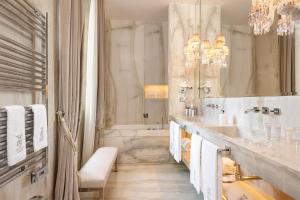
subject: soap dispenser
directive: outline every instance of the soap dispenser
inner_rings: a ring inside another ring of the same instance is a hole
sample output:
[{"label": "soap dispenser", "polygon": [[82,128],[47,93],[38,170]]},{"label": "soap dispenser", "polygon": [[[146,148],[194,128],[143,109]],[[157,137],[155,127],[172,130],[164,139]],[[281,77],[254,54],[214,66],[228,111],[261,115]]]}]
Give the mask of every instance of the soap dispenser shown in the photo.
[{"label": "soap dispenser", "polygon": [[220,110],[219,117],[219,123],[220,125],[227,124],[227,116],[225,112],[225,110]]}]

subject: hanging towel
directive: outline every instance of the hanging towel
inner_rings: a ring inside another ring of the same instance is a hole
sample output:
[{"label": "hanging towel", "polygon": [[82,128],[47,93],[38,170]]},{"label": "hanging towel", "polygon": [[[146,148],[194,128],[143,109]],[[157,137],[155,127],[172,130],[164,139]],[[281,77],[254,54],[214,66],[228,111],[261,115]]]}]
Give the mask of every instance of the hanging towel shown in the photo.
[{"label": "hanging towel", "polygon": [[172,156],[174,156],[174,128],[175,122],[173,121],[170,122],[170,128],[169,126],[170,131],[170,135],[169,140],[170,144],[169,145],[169,150]]},{"label": "hanging towel", "polygon": [[34,150],[35,152],[38,151],[43,148],[47,147],[47,113],[45,105],[37,104],[36,105],[32,105],[30,106],[32,109],[34,117],[34,121],[33,142]]},{"label": "hanging towel", "polygon": [[195,188],[198,193],[199,194],[201,190],[201,155],[202,137],[196,134],[193,134],[192,136],[191,143],[191,147],[190,166],[190,181],[191,183]]},{"label": "hanging towel", "polygon": [[174,155],[174,159],[175,159],[177,163],[181,162],[181,129],[180,125],[174,122],[173,129],[174,130],[173,135],[173,143]]},{"label": "hanging towel", "polygon": [[222,161],[221,156],[218,152],[219,147],[206,140],[203,140],[202,144],[201,159],[201,178],[202,176],[201,186],[204,197],[204,200],[219,200],[221,199],[222,191]]},{"label": "hanging towel", "polygon": [[5,108],[7,112],[7,154],[8,166],[12,166],[26,158],[26,148],[25,127],[25,111],[24,107],[20,106],[8,106]]}]

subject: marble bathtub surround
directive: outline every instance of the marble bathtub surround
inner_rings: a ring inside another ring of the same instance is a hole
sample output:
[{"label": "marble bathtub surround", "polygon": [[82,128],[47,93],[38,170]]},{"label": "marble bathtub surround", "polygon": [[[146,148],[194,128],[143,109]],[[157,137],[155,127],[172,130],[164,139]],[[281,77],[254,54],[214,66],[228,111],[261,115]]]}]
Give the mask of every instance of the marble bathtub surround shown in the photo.
[{"label": "marble bathtub surround", "polygon": [[300,192],[298,188],[300,181],[300,165],[299,142],[290,143],[285,140],[279,140],[267,141],[263,135],[263,130],[261,133],[255,129],[248,128],[229,125],[220,126],[212,121],[204,121],[208,119],[197,117],[199,118],[189,118],[182,116],[173,116],[172,119],[183,125],[185,125],[188,132],[192,133],[199,132],[202,138],[212,142],[222,148],[226,146],[231,148],[231,153],[230,158],[240,164],[245,171],[247,171],[247,175],[253,175],[262,177],[266,181],[270,183],[275,187],[284,192],[297,199],[300,197]]},{"label": "marble bathtub surround", "polygon": [[130,124],[125,127],[120,127],[120,129],[109,129],[105,130],[102,137],[103,145],[104,146],[118,147],[118,163],[121,164],[149,163],[164,163],[175,162],[170,158],[169,151],[169,133],[168,129],[162,130],[148,130],[140,128],[141,129],[134,129],[133,124],[130,128]]},{"label": "marble bathtub surround", "polygon": [[[167,60],[168,33],[167,22],[133,21],[135,20],[111,20],[107,28],[108,43],[107,54],[109,58],[106,83],[105,89],[106,93],[106,124],[108,127],[116,124],[152,124],[159,123],[163,117],[167,122],[168,104],[167,100],[149,99],[145,99],[144,88],[145,85],[168,85],[167,74],[167,68],[168,58]],[[143,113],[148,113],[148,118],[143,117]]]}]

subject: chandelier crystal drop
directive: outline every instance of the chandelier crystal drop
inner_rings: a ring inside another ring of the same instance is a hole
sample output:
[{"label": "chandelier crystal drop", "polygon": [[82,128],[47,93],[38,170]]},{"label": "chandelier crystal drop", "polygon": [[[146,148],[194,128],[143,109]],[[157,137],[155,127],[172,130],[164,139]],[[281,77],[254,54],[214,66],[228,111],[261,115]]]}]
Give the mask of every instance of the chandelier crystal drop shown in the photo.
[{"label": "chandelier crystal drop", "polygon": [[204,40],[202,43],[201,47],[202,53],[202,64],[212,64],[219,65],[222,67],[226,67],[227,65],[227,58],[229,54],[229,49],[227,45],[226,47],[226,41],[224,35],[220,35],[218,36],[217,36],[214,42],[214,43],[213,47],[208,40]]},{"label": "chandelier crystal drop", "polygon": [[280,0],[277,7],[277,13],[279,14],[284,13],[288,13],[292,11],[295,7],[295,5],[296,5],[294,0]]},{"label": "chandelier crystal drop", "polygon": [[252,4],[249,14],[248,18],[250,27],[253,27],[255,36],[256,35],[261,35],[266,33],[269,32],[272,25],[272,20],[269,16],[270,9],[269,8],[269,1],[267,0],[258,0]]},{"label": "chandelier crystal drop", "polygon": [[293,18],[293,13],[298,13],[298,9],[296,6],[295,0],[253,0],[252,3],[248,18],[249,18],[249,24],[253,29],[255,35],[260,35],[265,34],[269,32],[273,23],[274,15],[277,14],[280,16],[277,26],[277,34],[280,36],[286,36],[290,35],[294,33],[295,26],[295,22]]},{"label": "chandelier crystal drop", "polygon": [[277,31],[278,35],[283,36],[285,36],[290,35],[294,33],[295,26],[295,22],[292,20],[292,16],[290,15],[281,15],[281,19],[279,19],[278,24]]}]

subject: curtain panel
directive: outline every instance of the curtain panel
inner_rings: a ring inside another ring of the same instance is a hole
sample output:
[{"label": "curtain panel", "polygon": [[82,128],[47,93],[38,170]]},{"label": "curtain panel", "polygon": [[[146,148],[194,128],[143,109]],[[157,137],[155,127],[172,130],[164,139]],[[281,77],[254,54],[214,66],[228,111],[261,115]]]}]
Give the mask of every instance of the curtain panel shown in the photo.
[{"label": "curtain panel", "polygon": [[55,200],[79,200],[77,168],[77,145],[79,126],[81,120],[80,116],[82,92],[82,53],[83,33],[84,25],[83,21],[82,4],[81,0],[58,0],[58,44],[59,48],[58,59],[59,66],[58,67],[58,111],[58,162],[56,183],[55,190]]},{"label": "curtain panel", "polygon": [[98,0],[98,54],[98,90],[97,99],[96,124],[96,128],[95,147],[101,146],[101,139],[103,131],[105,127],[105,95],[106,97],[105,90],[106,80],[105,78],[107,73],[106,69],[107,65],[106,54],[105,52],[106,48],[106,39],[105,8],[105,0]]}]

